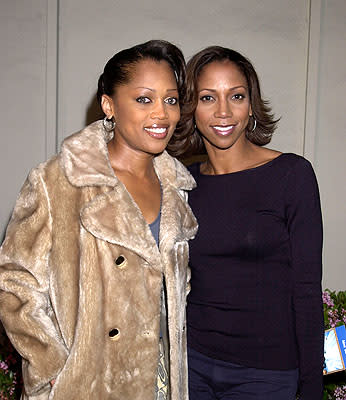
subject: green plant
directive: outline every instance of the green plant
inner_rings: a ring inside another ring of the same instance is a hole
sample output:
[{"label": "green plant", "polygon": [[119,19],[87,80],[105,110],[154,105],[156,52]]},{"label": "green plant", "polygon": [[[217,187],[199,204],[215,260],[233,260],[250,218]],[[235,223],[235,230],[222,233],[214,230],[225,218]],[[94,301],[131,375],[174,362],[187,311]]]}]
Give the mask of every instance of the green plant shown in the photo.
[{"label": "green plant", "polygon": [[10,400],[19,399],[22,389],[21,359],[20,355],[16,351],[7,337],[0,321],[0,400]]},{"label": "green plant", "polygon": [[6,357],[0,354],[0,400],[11,400],[16,398],[16,389],[17,379],[16,372],[13,371],[11,367],[15,365],[16,361],[11,353],[5,350],[7,349],[2,349],[0,353],[8,353]]},{"label": "green plant", "polygon": [[[20,361],[18,356],[6,336],[2,334],[0,325],[0,400],[12,400],[16,398],[16,393],[20,392],[21,387],[21,383],[17,377],[20,369]],[[346,326],[346,291],[337,292],[326,289],[323,293],[323,302],[325,329],[328,329],[345,324]],[[324,395],[323,400],[346,400],[346,372],[340,372],[324,376]]]},{"label": "green plant", "polygon": [[[335,328],[336,326],[346,325],[346,291],[337,292],[326,289],[323,293],[323,303],[324,315],[325,329]],[[323,400],[346,400],[346,372],[342,371],[336,373],[324,376],[324,395]]]}]

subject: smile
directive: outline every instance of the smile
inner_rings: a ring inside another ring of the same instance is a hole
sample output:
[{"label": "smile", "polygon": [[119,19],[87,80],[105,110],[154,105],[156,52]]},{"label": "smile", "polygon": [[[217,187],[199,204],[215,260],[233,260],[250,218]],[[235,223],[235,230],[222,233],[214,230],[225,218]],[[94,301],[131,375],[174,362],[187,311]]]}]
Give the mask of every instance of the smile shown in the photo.
[{"label": "smile", "polygon": [[168,128],[167,126],[161,127],[155,126],[151,126],[153,127],[145,127],[144,130],[151,136],[155,138],[164,138],[167,136],[168,132]]},{"label": "smile", "polygon": [[211,127],[213,128],[212,129],[218,134],[222,136],[226,136],[233,132],[235,125],[216,125]]}]

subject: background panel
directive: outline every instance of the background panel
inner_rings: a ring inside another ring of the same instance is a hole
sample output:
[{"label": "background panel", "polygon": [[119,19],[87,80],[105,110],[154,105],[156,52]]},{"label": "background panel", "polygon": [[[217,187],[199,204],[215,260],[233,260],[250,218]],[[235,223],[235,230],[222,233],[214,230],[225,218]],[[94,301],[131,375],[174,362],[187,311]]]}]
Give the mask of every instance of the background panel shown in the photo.
[{"label": "background panel", "polygon": [[106,62],[113,54],[122,49],[153,38],[162,38],[177,44],[188,58],[197,51],[209,45],[216,44],[233,48],[243,53],[254,63],[261,79],[264,96],[270,100],[276,115],[282,117],[279,127],[271,146],[286,151],[303,153],[307,54],[308,22],[308,1],[294,0],[287,2],[283,0],[240,1],[219,0],[213,3],[208,0],[177,2],[150,0],[141,3],[136,0],[118,1],[104,0],[97,2],[90,0],[60,0],[59,79],[59,94],[58,137],[59,143],[67,135],[82,128],[86,123],[97,117],[98,109],[95,105],[95,95],[97,87],[97,80]]}]

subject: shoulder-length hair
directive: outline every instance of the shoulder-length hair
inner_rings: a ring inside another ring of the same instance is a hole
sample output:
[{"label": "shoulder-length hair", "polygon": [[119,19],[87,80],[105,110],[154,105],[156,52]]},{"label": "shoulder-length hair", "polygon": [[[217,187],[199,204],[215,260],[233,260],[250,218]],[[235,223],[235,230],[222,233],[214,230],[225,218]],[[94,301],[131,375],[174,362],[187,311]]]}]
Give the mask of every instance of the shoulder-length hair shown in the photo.
[{"label": "shoulder-length hair", "polygon": [[243,74],[247,81],[249,94],[253,117],[249,119],[249,123],[246,129],[246,136],[248,140],[257,145],[262,146],[269,143],[275,130],[278,120],[274,120],[274,115],[270,113],[271,109],[268,101],[262,99],[259,81],[257,74],[251,62],[237,51],[219,46],[211,46],[202,50],[193,56],[187,64],[186,87],[186,91],[181,111],[181,117],[179,128],[169,144],[167,150],[173,155],[177,157],[184,158],[192,155],[205,154],[206,150],[200,135],[195,126],[194,116],[198,101],[198,93],[197,88],[199,75],[205,66],[213,62],[220,62],[229,61],[236,65]]}]

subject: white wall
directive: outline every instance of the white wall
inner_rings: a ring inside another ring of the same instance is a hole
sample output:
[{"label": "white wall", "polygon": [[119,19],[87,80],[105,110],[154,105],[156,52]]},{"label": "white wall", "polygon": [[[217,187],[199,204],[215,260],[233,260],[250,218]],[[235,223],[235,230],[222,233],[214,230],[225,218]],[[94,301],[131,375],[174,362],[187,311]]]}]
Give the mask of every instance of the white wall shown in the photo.
[{"label": "white wall", "polygon": [[115,53],[125,47],[154,38],[161,38],[169,40],[180,46],[188,58],[197,51],[209,45],[218,44],[240,50],[252,60],[257,68],[262,81],[265,96],[271,99],[276,113],[282,117],[280,128],[273,142],[273,147],[283,148],[287,151],[303,153],[305,95],[308,29],[308,0],[290,0],[289,6],[285,0],[244,0],[240,1],[220,0],[212,2],[208,0],[198,0],[179,2],[148,0],[141,2],[134,0],[119,1],[103,0],[96,3],[94,0],[60,0],[59,83],[59,100],[58,129],[59,141],[71,133],[83,127],[86,121],[86,111],[96,91],[97,79],[106,61]]},{"label": "white wall", "polygon": [[0,204],[0,236],[4,229],[16,196],[29,168],[51,155],[64,137],[81,128],[96,115],[94,99],[98,77],[106,61],[116,52],[125,47],[154,38],[168,39],[181,47],[187,57],[207,45],[218,44],[239,50],[252,60],[260,76],[265,97],[270,99],[276,115],[282,117],[279,128],[271,145],[272,148],[304,154],[314,163],[320,184],[325,226],[325,264],[324,285],[334,289],[345,289],[342,271],[345,255],[343,243],[345,235],[345,165],[343,153],[346,149],[343,97],[345,90],[345,40],[346,2],[342,0],[220,0],[192,0],[183,2],[122,0],[10,0],[2,0],[0,4],[0,82],[1,86],[0,113],[2,124],[0,143],[0,181],[3,189]]},{"label": "white wall", "polygon": [[16,196],[30,168],[46,158],[46,103],[47,25],[47,0],[5,0],[1,0],[0,7],[0,85],[1,90],[0,109],[1,124],[0,143],[0,182],[1,186],[0,229],[0,238],[8,219]]},{"label": "white wall", "polygon": [[346,87],[346,0],[323,0],[321,10],[321,34],[319,60],[319,72],[317,100],[317,113],[316,117],[317,123],[315,149],[315,164],[320,186],[323,211],[325,236],[324,257],[325,272],[324,277],[324,287],[330,287],[334,289],[346,289],[346,276],[345,272],[346,262],[346,103],[345,99]]}]

